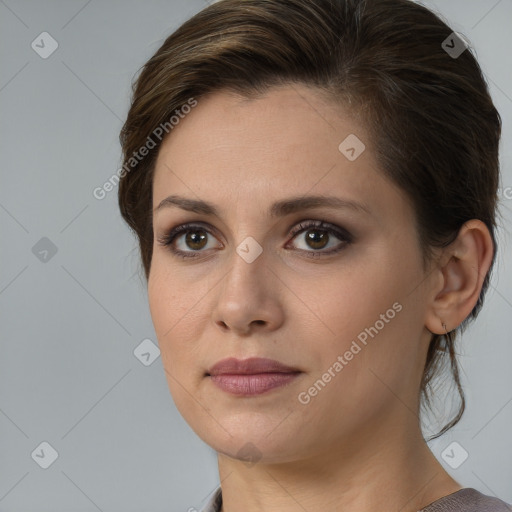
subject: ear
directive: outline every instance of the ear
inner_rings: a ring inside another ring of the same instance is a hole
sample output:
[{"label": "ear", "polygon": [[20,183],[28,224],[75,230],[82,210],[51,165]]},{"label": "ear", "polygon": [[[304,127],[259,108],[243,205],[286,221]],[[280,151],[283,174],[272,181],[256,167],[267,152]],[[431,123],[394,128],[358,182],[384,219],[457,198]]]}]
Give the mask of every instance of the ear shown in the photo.
[{"label": "ear", "polygon": [[432,292],[426,313],[425,326],[431,333],[443,334],[457,328],[471,312],[478,300],[483,282],[492,262],[494,248],[491,235],[486,225],[480,220],[472,219],[462,226],[456,239],[452,244],[444,249],[438,264],[434,271]]}]

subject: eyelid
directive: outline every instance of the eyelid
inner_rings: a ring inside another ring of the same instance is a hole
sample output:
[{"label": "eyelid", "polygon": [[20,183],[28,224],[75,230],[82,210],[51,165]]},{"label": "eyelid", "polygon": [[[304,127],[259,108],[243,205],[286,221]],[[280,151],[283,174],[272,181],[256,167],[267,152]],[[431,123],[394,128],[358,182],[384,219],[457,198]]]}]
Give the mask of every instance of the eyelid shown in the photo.
[{"label": "eyelid", "polygon": [[158,243],[170,251],[171,255],[177,258],[181,258],[183,260],[191,260],[203,257],[203,260],[208,257],[200,254],[208,251],[183,251],[174,247],[175,240],[182,235],[194,230],[196,228],[202,229],[210,235],[217,234],[218,230],[206,222],[196,221],[191,221],[193,222],[183,223],[174,227],[169,231],[164,233],[157,238]]},{"label": "eyelid", "polygon": [[305,219],[295,223],[293,228],[289,230],[288,236],[295,236],[298,234],[311,228],[315,228],[317,229],[335,233],[338,237],[348,241],[353,241],[353,235],[349,231],[342,227],[332,223],[323,220]]},{"label": "eyelid", "polygon": [[215,234],[216,238],[219,238],[218,230],[209,224],[204,222],[198,221],[193,221],[191,222],[179,224],[167,231],[164,231],[162,235],[158,236],[156,239],[160,244],[165,245],[171,245],[177,237],[188,232],[193,230],[195,228],[199,228],[204,229],[207,233],[211,234]]},{"label": "eyelid", "polygon": [[[297,251],[318,257],[325,256],[339,252],[347,245],[353,242],[354,238],[352,234],[344,228],[323,220],[307,218],[302,220],[294,222],[293,227],[287,230],[287,236],[291,238],[285,247],[298,235],[309,229],[317,229],[322,230],[334,235],[340,242],[341,247],[324,251],[320,250],[317,251],[313,250],[296,249]],[[162,245],[168,247],[170,251],[176,255],[184,258],[200,256],[201,252],[207,251],[182,251],[173,247],[174,241],[181,235],[198,228],[204,229],[208,233],[218,237],[218,230],[206,222],[198,221],[191,221],[193,222],[179,224],[163,234],[157,237],[157,241]]]}]

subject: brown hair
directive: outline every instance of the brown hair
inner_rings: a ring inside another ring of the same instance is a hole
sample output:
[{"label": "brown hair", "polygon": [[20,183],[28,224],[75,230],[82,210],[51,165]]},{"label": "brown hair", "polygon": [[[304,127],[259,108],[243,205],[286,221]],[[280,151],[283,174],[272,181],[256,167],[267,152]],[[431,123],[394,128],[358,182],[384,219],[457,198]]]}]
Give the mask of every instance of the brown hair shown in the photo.
[{"label": "brown hair", "polygon": [[[168,37],[151,59],[145,64],[133,86],[131,107],[120,135],[124,161],[118,196],[121,214],[138,237],[145,278],[149,276],[153,248],[152,197],[153,170],[161,140],[157,140],[144,158],[133,159],[134,154],[152,137],[156,128],[167,123],[172,115],[190,100],[223,89],[248,97],[258,96],[272,86],[299,83],[313,87],[333,102],[348,107],[356,115],[360,115],[369,131],[382,171],[408,195],[415,209],[418,238],[426,267],[436,247],[444,247],[453,242],[464,222],[476,218],[484,222],[489,229],[496,249],[495,226],[499,180],[498,151],[502,120],[493,104],[480,68],[470,48],[455,56],[448,53],[441,45],[453,32],[439,17],[424,7],[408,0],[220,0],[193,16]],[[430,439],[438,437],[459,421],[465,409],[465,400],[460,381],[454,345],[456,336],[480,312],[496,257],[495,249],[490,270],[485,278],[479,299],[472,312],[457,329],[431,338],[420,389],[427,405],[431,408],[432,380],[438,373],[447,353],[460,398],[460,406],[455,417]]]}]

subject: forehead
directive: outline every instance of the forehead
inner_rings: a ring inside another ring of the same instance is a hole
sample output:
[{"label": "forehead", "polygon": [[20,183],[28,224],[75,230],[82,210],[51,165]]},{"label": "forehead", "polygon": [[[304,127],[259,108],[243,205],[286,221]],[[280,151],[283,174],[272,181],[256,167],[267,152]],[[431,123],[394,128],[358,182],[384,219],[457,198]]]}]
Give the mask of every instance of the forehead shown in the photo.
[{"label": "forehead", "polygon": [[263,96],[251,99],[244,98],[230,92],[217,92],[199,100],[197,106],[179,122],[162,144],[156,163],[153,187],[153,208],[169,195],[177,194],[218,204],[232,204],[236,201],[242,206],[256,205],[286,197],[310,194],[336,195],[383,207],[386,193],[390,204],[405,200],[402,193],[379,171],[365,127],[340,107],[323,99],[311,88],[294,84],[271,89]]}]

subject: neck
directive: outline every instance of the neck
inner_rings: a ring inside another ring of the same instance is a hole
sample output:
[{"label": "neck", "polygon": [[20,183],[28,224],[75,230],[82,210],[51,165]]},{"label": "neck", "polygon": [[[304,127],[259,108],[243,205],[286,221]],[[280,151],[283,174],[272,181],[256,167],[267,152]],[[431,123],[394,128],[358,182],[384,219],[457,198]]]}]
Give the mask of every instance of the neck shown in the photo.
[{"label": "neck", "polygon": [[[378,509],[411,512],[419,510],[436,500],[462,488],[458,483],[449,476],[433,455],[422,437],[416,418],[404,424],[404,428],[398,428],[396,423],[387,428],[381,425],[378,429],[357,431],[357,435],[331,446],[328,452],[298,460],[276,463],[266,463],[263,459],[252,466],[219,453],[218,459],[223,499],[222,512],[233,512],[239,510],[250,512],[262,512],[278,510],[282,512],[341,510],[349,510],[353,512],[370,512]],[[412,416],[410,411],[406,409],[405,416]]]}]

